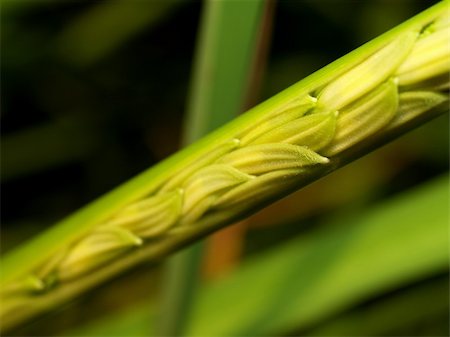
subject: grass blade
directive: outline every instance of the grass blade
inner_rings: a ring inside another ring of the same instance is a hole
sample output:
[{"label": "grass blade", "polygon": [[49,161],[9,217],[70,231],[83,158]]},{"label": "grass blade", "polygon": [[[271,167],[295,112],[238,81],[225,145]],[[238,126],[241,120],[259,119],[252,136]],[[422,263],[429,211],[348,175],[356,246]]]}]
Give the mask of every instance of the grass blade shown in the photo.
[{"label": "grass blade", "polygon": [[[188,111],[184,127],[184,145],[190,144],[202,136],[231,120],[243,109],[247,80],[249,76],[250,66],[256,46],[256,35],[260,20],[264,3],[256,1],[252,2],[206,1],[204,9],[194,67],[192,88],[189,96]],[[162,300],[162,309],[159,321],[159,336],[182,336],[185,325],[189,319],[193,298],[195,298],[200,268],[204,249],[201,242],[192,246],[170,258],[166,266],[165,285]],[[190,204],[186,202],[184,206],[186,213],[183,222],[193,223],[209,208],[212,200],[209,196],[213,191],[235,185],[248,178],[230,167],[217,165],[215,169],[211,166],[199,171],[186,181],[186,191],[191,190],[197,197],[192,199]],[[212,178],[216,183],[208,182],[208,177]]]}]

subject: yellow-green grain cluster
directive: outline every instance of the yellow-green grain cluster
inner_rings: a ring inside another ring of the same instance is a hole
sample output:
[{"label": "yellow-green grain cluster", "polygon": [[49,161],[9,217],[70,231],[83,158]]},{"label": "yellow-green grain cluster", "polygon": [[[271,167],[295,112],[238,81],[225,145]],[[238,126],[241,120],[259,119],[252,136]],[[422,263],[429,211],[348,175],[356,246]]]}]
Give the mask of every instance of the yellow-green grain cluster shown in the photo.
[{"label": "yellow-green grain cluster", "polygon": [[429,24],[420,31],[407,32],[390,42],[349,70],[303,97],[298,97],[266,116],[252,127],[235,135],[170,178],[154,193],[121,209],[107,220],[98,224],[97,228],[57,254],[31,274],[3,289],[5,304],[2,308],[3,313],[20,307],[22,299],[29,295],[47,291],[60,283],[75,279],[141,247],[174,235],[182,235],[183,231],[195,229],[199,221],[205,217],[232,214],[249,208],[277,194],[288,185],[301,178],[311,167],[328,165],[331,159],[380,131],[406,121],[448,100],[450,58],[449,19],[447,15]]}]

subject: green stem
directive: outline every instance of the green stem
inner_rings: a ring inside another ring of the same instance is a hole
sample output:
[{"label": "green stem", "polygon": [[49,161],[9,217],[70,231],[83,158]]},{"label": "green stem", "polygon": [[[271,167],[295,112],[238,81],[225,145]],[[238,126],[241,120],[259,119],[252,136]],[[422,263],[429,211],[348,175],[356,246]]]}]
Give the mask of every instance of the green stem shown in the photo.
[{"label": "green stem", "polygon": [[164,275],[165,280],[162,297],[161,309],[158,316],[157,335],[162,336],[182,336],[190,316],[191,309],[198,290],[198,284],[200,277],[200,269],[203,258],[204,244],[201,240],[190,246],[178,253],[170,257],[165,266]]},{"label": "green stem", "polygon": [[[18,248],[3,259],[2,272],[2,284],[15,284],[20,277],[24,279],[36,268],[63,249],[70,247],[120,210],[131,203],[149,196],[166,183],[171,177],[181,175],[190,165],[194,165],[207,154],[221,145],[227,144],[245,131],[252,130],[261,120],[296,100],[318,91],[323,95],[318,99],[328,103],[343,104],[334,100],[331,88],[348,83],[348,75],[360,70],[359,64],[366,65],[365,59],[373,63],[373,54],[400,37],[414,36],[431,22],[448,10],[448,0],[438,4],[301,81],[200,140],[86,207],[31,241]],[[75,296],[105,280],[143,261],[160,258],[216,230],[248,215],[260,209],[270,203],[340,167],[431,118],[448,110],[448,97],[445,95],[435,94],[447,100],[430,110],[423,110],[406,118],[398,118],[373,135],[364,138],[345,151],[330,157],[328,163],[307,167],[304,173],[292,180],[290,175],[277,176],[282,179],[271,193],[249,207],[245,202],[220,212],[210,212],[191,225],[178,227],[160,237],[149,240],[139,248],[129,250],[128,253],[95,270],[80,277],[63,281],[43,293],[14,298],[15,302],[21,308],[3,320],[3,328],[17,324],[31,316]],[[371,105],[379,99],[380,94],[391,96],[391,81],[387,81],[363,105]],[[285,143],[283,149],[302,148],[302,159],[326,160],[316,154],[311,157],[310,150]],[[307,116],[301,122],[324,116],[335,117],[336,114],[315,113]],[[239,173],[232,178],[247,179],[250,175]],[[353,89],[344,92],[349,95],[354,95]],[[378,76],[378,72],[372,72],[374,76]],[[264,185],[258,188],[271,188]],[[256,184],[262,182],[255,179]],[[349,82],[354,84],[354,78]]]},{"label": "green stem", "polygon": [[[238,216],[225,218],[216,218],[214,224],[199,226],[197,230],[186,233],[182,236],[170,236],[165,240],[143,247],[132,254],[128,254],[114,263],[107,265],[93,273],[88,274],[79,279],[67,282],[62,286],[56,288],[44,295],[38,296],[27,302],[27,306],[22,307],[20,311],[2,322],[2,330],[7,330],[21,323],[35,315],[49,310],[56,305],[75,297],[133,267],[139,264],[149,260],[157,262],[174,252],[193,243],[228,224],[236,221],[246,215],[240,214]],[[262,207],[267,205],[289,193],[330,173],[349,162],[350,158],[338,158],[326,170],[318,171],[312,174],[298,185],[292,186],[291,191],[287,192],[282,195],[274,196],[273,200],[267,201]],[[380,146],[389,140],[402,134],[397,132],[397,128],[387,133],[380,134],[379,141],[376,146]],[[449,110],[446,104],[427,114],[427,118],[431,119]],[[360,151],[358,156],[353,157],[352,160],[356,160],[361,156],[371,151],[374,144],[369,144],[371,145]],[[423,123],[424,120],[418,123],[409,123],[409,128],[413,128]],[[254,213],[249,211],[247,214]]]},{"label": "green stem", "polygon": [[[87,233],[99,223],[110,216],[124,206],[153,192],[168,178],[184,168],[189,162],[194,162],[216,146],[231,138],[239,131],[253,124],[261,117],[299,96],[304,95],[327,82],[330,77],[335,77],[351,68],[367,55],[369,55],[378,49],[389,40],[403,32],[420,27],[430,21],[440,13],[445,12],[449,2],[445,0],[366,44],[318,71],[255,107],[226,125],[212,132],[200,140],[144,172],[66,218],[39,236],[26,243],[4,257],[2,268],[2,282],[6,283],[26,273],[43,262],[60,249]],[[40,254],[36,255],[37,250]]]},{"label": "green stem", "polygon": [[[204,9],[194,67],[192,89],[189,96],[188,109],[184,130],[183,143],[187,145],[199,139],[204,135],[231,120],[242,111],[248,80],[251,61],[254,57],[257,41],[256,37],[263,6],[265,2],[261,1],[206,1]],[[204,248],[202,243],[198,242],[170,258],[166,266],[166,281],[163,289],[159,336],[178,336],[183,334],[184,327],[189,318],[189,314],[196,292]]]}]

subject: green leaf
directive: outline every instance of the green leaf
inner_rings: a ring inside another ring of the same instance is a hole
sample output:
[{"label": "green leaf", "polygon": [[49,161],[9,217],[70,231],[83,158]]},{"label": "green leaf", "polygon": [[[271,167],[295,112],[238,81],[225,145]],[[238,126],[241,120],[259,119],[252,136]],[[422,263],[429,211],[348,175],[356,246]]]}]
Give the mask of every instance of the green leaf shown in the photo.
[{"label": "green leaf", "polygon": [[[437,317],[447,317],[449,310],[448,295],[449,291],[448,286],[448,278],[428,282],[424,285],[415,286],[402,291],[398,294],[394,293],[387,297],[377,301],[373,304],[367,307],[354,309],[349,313],[325,323],[314,329],[307,331],[307,336],[398,336],[400,331],[414,331],[417,327],[433,321]],[[421,329],[420,335],[425,336],[432,336]],[[439,334],[432,334],[445,336],[447,328]]]},{"label": "green leaf", "polygon": [[[448,269],[448,237],[447,233],[449,196],[448,185],[449,179],[446,175],[379,204],[360,214],[338,222],[333,221],[323,228],[247,260],[231,276],[206,286],[201,290],[192,318],[188,335],[197,336],[236,336],[275,335],[295,329],[305,329],[312,324],[324,321],[332,315],[386,292],[409,284],[415,281],[438,274]],[[113,334],[117,336],[148,336],[150,317],[154,317],[157,312],[146,304],[137,306],[128,312],[117,314],[67,333],[71,336],[103,336]],[[386,317],[391,312],[412,304],[401,297],[381,316],[390,321],[398,321],[397,317]],[[426,301],[422,292],[412,294],[414,303]],[[429,307],[425,306],[421,310],[427,311]],[[434,296],[439,296],[439,292],[433,292]]]},{"label": "green leaf", "polygon": [[232,276],[211,286],[201,294],[189,329],[190,335],[235,336],[275,335],[294,328],[304,328],[333,314],[380,293],[409,283],[415,280],[444,271],[448,268],[448,237],[447,233],[449,193],[448,188],[448,177],[443,177],[379,205],[357,217],[353,216],[342,223],[330,223],[328,227],[307,237],[302,237],[248,261]]}]

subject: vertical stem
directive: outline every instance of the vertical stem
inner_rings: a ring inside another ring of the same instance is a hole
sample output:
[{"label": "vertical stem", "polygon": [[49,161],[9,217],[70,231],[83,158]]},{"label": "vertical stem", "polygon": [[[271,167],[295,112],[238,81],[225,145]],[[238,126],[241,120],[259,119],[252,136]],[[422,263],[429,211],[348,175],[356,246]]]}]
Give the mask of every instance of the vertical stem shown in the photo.
[{"label": "vertical stem", "polygon": [[[222,276],[232,271],[238,264],[242,254],[244,247],[245,238],[248,226],[247,221],[243,220],[229,227],[223,229],[218,232],[211,235],[206,243],[202,268],[202,276],[207,280],[213,280]],[[267,62],[271,39],[275,7],[275,0],[266,0],[262,14],[260,19],[259,28],[255,37],[255,47],[249,69],[247,79],[247,83],[243,105],[245,111],[256,105],[260,99],[259,97]]]},{"label": "vertical stem", "polygon": [[[192,77],[191,90],[189,97],[187,115],[184,130],[183,145],[189,144],[207,133],[232,119],[243,110],[249,75],[251,71],[251,65],[258,42],[256,38],[259,29],[265,1],[238,1],[210,0],[205,2],[200,27],[199,37]],[[195,296],[203,250],[203,243],[199,243],[173,256],[167,263],[165,285],[162,296],[162,307],[158,335],[163,336],[182,336],[189,318],[189,313]]]}]

